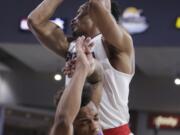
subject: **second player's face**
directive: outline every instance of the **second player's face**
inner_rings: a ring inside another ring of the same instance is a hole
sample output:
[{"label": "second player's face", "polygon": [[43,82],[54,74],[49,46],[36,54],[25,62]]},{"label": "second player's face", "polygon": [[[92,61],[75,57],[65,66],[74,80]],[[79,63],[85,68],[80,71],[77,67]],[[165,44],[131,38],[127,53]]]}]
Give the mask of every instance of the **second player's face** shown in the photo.
[{"label": "second player's face", "polygon": [[93,23],[91,19],[88,14],[88,3],[84,3],[86,4],[81,5],[77,12],[76,16],[74,18],[71,22],[71,28],[74,36],[78,37],[79,36],[83,35],[87,35],[88,31],[91,31],[89,30],[93,27]]},{"label": "second player's face", "polygon": [[98,135],[99,131],[100,133],[100,128],[98,112],[96,107],[94,103],[92,102],[89,103],[89,104],[84,107],[81,108],[78,114],[78,115],[75,120],[74,125],[74,131],[75,135]]}]

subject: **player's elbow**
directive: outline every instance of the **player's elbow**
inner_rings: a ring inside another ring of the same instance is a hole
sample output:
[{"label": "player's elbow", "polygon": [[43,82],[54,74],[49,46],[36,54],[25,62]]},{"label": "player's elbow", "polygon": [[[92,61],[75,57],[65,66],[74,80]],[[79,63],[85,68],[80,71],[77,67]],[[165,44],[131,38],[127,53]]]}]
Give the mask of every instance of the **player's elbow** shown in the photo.
[{"label": "player's elbow", "polygon": [[30,16],[28,16],[27,21],[28,26],[30,30],[35,26],[35,20]]},{"label": "player's elbow", "polygon": [[30,30],[34,29],[38,27],[39,23],[35,17],[34,18],[32,14],[30,14],[27,19],[27,23]]}]

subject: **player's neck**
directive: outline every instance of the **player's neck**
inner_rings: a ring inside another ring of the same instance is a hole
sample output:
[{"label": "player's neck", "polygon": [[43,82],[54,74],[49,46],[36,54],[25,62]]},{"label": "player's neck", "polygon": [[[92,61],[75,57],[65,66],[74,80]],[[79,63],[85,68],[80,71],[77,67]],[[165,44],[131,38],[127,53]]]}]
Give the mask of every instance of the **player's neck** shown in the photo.
[{"label": "player's neck", "polygon": [[98,29],[93,29],[95,30],[89,31],[88,36],[91,36],[89,37],[93,38],[101,33],[100,32]]}]

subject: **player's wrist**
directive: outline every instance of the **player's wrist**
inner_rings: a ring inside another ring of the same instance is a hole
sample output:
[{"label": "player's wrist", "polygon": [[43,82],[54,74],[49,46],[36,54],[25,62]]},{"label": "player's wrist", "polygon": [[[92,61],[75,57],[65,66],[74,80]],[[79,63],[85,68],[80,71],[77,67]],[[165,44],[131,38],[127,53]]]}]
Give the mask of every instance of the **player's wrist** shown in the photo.
[{"label": "player's wrist", "polygon": [[87,77],[89,74],[89,68],[85,66],[77,66],[75,72],[77,72],[79,74],[83,74]]}]

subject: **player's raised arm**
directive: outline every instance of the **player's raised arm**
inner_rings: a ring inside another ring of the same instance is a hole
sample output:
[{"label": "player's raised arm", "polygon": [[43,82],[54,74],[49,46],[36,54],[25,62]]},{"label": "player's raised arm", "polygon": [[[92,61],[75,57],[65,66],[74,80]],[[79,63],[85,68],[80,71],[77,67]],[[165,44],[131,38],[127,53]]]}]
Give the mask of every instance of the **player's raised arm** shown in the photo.
[{"label": "player's raised arm", "polygon": [[111,13],[109,8],[110,6],[110,0],[89,0],[89,5],[90,3],[89,9],[90,15],[93,20],[96,24],[99,29],[103,35],[105,39],[109,44],[113,46],[120,51],[123,52],[131,53],[133,46],[132,40],[130,35],[120,26],[119,25],[115,20]]},{"label": "player's raised arm", "polygon": [[49,20],[50,18],[54,13],[56,9],[63,1],[64,0],[44,0],[29,14],[28,19],[28,25],[30,29],[35,36],[39,41],[40,43],[48,48],[57,54],[64,57],[66,56],[66,54],[68,47],[68,42],[66,37],[64,33],[57,25],[53,23]]}]

